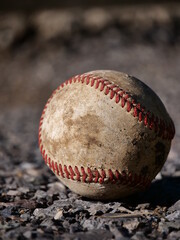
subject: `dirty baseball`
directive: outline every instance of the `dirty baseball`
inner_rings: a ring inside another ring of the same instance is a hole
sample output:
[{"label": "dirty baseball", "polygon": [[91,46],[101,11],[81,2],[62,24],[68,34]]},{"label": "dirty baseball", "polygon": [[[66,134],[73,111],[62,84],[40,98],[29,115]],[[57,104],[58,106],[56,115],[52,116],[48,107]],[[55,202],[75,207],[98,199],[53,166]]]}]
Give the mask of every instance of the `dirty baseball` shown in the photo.
[{"label": "dirty baseball", "polygon": [[159,97],[146,85],[141,81],[136,78],[120,72],[105,70],[98,70],[75,76],[66,81],[57,88],[52,94],[44,108],[40,121],[39,132],[39,146],[45,162],[60,180],[69,188],[73,191],[83,196],[94,199],[105,200],[113,200],[122,198],[138,191],[146,189],[161,169],[167,158],[175,131],[174,125],[171,119]]}]

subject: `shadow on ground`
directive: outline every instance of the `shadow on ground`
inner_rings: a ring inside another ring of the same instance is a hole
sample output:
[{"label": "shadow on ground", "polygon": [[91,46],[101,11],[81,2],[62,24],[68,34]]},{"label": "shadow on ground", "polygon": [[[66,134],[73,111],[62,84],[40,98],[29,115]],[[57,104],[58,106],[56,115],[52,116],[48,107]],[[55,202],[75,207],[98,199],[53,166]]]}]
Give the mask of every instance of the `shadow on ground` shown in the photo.
[{"label": "shadow on ground", "polygon": [[169,207],[179,200],[180,198],[180,177],[164,177],[160,180],[158,180],[152,183],[149,189],[142,193],[135,194],[123,200],[123,202],[133,206],[135,206],[139,204],[148,203],[153,207],[158,206],[162,206]]}]

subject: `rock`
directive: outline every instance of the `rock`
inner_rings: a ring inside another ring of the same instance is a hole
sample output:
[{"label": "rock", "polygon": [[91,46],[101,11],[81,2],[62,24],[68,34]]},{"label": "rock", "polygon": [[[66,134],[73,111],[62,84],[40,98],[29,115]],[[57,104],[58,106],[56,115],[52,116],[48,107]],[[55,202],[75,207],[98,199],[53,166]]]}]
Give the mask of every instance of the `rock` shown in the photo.
[{"label": "rock", "polygon": [[150,203],[145,203],[141,204],[137,204],[139,205],[136,207],[137,210],[142,209],[140,210],[148,209],[150,205]]},{"label": "rock", "polygon": [[63,209],[59,209],[59,211],[55,214],[54,219],[57,220],[61,219],[61,218],[63,215]]},{"label": "rock", "polygon": [[110,226],[110,230],[113,234],[115,239],[118,240],[126,240],[131,239],[127,236],[124,236],[124,234],[123,229],[118,227],[112,226]]},{"label": "rock", "polygon": [[143,232],[138,231],[134,234],[136,235],[133,235],[131,239],[134,240],[148,240],[148,238],[146,238]]},{"label": "rock", "polygon": [[44,209],[40,208],[36,208],[33,213],[33,215],[37,217],[38,218],[44,219],[46,216],[44,212]]},{"label": "rock", "polygon": [[159,172],[155,178],[157,180],[161,180],[162,178],[161,172],[160,174]]},{"label": "rock", "polygon": [[180,222],[179,220],[175,220],[171,222],[164,221],[166,222],[163,222],[161,221],[158,226],[158,230],[161,234],[162,235],[166,236],[170,233],[168,232],[173,232],[173,231],[175,232],[179,230],[180,228]]},{"label": "rock", "polygon": [[23,236],[28,239],[31,239],[32,233],[31,231],[27,231],[23,233]]},{"label": "rock", "polygon": [[100,229],[96,229],[86,232],[77,232],[79,233],[70,234],[66,233],[61,236],[63,240],[90,240],[94,239],[92,240],[97,240],[101,239],[106,240],[112,239],[113,235],[112,233],[106,230]]},{"label": "rock", "polygon": [[7,195],[12,196],[14,196],[21,195],[20,191],[16,190],[9,190],[7,193]]},{"label": "rock", "polygon": [[62,224],[65,229],[69,229],[70,225],[69,221],[65,220],[64,220]]},{"label": "rock", "polygon": [[105,205],[101,206],[103,205],[100,203],[95,204],[91,205],[88,211],[89,211],[91,215],[101,215],[107,211],[107,206]]},{"label": "rock", "polygon": [[130,233],[132,233],[133,230],[137,229],[139,224],[140,224],[138,219],[136,218],[129,220],[123,222],[123,227],[127,229],[129,232]]},{"label": "rock", "polygon": [[76,222],[70,225],[70,233],[80,232],[78,231],[82,228],[80,227],[78,222]]},{"label": "rock", "polygon": [[163,222],[160,222],[158,225],[158,230],[162,235],[166,235],[166,237],[169,232],[169,228],[167,224]]},{"label": "rock", "polygon": [[168,212],[173,212],[179,210],[180,210],[180,200],[178,200],[175,204],[168,209]]},{"label": "rock", "polygon": [[29,192],[29,188],[27,187],[20,187],[19,186],[18,191],[25,194]]},{"label": "rock", "polygon": [[6,208],[0,211],[0,215],[5,218],[7,218],[11,216],[12,215],[13,207],[6,207]]},{"label": "rock", "polygon": [[180,210],[178,210],[166,216],[166,220],[167,219],[170,221],[174,221],[176,219],[180,219]]},{"label": "rock", "polygon": [[24,221],[28,221],[30,218],[30,214],[28,213],[23,213],[25,214],[21,214],[20,216]]},{"label": "rock", "polygon": [[50,219],[47,218],[43,220],[40,225],[41,226],[50,228],[53,224],[53,221]]},{"label": "rock", "polygon": [[48,189],[47,193],[49,196],[53,196],[55,194],[60,194],[61,192],[66,193],[66,187],[59,181],[57,182],[56,182],[48,184],[49,191]]},{"label": "rock", "polygon": [[47,197],[47,192],[46,192],[42,190],[37,190],[33,198],[34,199],[39,199],[37,200],[42,199]]},{"label": "rock", "polygon": [[180,231],[176,231],[178,232],[172,232],[168,235],[167,239],[170,240],[179,240],[180,238]]}]

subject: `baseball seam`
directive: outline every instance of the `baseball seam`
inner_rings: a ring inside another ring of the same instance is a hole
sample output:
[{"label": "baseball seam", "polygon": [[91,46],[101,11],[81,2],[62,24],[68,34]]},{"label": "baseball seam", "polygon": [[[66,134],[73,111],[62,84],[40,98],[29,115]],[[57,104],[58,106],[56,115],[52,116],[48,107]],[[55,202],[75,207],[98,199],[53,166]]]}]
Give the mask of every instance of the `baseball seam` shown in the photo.
[{"label": "baseball seam", "polygon": [[116,104],[120,104],[121,107],[126,109],[127,112],[132,112],[132,115],[137,118],[137,121],[143,123],[145,127],[155,131],[159,137],[167,140],[171,140],[174,136],[175,132],[174,126],[172,122],[168,124],[164,122],[164,120],[160,119],[152,113],[150,111],[146,111],[144,107],[139,103],[136,103],[132,96],[117,85],[108,80],[104,79],[100,77],[94,77],[91,75],[84,74],[82,75],[78,75],[68,80],[63,83],[53,92],[51,96],[48,100],[45,106],[40,119],[39,130],[39,147],[42,155],[45,162],[50,168],[54,173],[63,178],[84,182],[91,183],[107,183],[105,182],[115,183],[118,181],[120,184],[134,186],[144,187],[148,187],[151,181],[148,177],[125,171],[120,172],[116,169],[114,172],[110,169],[106,170],[102,169],[101,170],[95,169],[93,170],[88,167],[85,169],[82,165],[81,167],[75,166],[74,169],[70,166],[59,164],[48,156],[42,142],[42,134],[41,134],[44,115],[49,104],[53,97],[59,90],[63,88],[69,84],[76,83],[80,83],[88,85],[95,88],[102,92],[106,95],[108,95],[111,100],[115,100]]}]

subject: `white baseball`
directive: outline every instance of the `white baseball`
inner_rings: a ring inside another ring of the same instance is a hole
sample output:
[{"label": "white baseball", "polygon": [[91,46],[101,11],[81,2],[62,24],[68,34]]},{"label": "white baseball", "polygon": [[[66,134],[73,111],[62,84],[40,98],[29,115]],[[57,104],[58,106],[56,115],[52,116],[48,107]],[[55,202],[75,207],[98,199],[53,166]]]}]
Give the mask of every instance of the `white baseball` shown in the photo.
[{"label": "white baseball", "polygon": [[174,125],[163,104],[159,98],[149,87],[139,80],[133,77],[123,73],[112,71],[103,70],[99,71],[94,71],[73,77],[62,84],[55,90],[49,99],[44,109],[40,120],[39,135],[39,144],[41,152],[46,163],[61,181],[73,191],[81,195],[89,198],[107,200],[112,200],[124,197],[137,191],[142,190],[149,186],[152,180],[161,169],[167,157],[175,131]]}]

